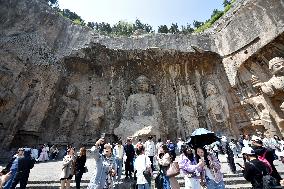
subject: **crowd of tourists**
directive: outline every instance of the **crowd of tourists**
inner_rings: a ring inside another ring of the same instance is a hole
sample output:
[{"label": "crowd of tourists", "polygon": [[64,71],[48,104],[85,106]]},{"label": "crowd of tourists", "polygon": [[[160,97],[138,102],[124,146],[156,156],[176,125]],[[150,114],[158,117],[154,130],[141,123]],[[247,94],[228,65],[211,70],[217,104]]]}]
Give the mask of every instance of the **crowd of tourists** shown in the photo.
[{"label": "crowd of tourists", "polygon": [[[250,137],[249,135],[242,136],[237,140],[229,140],[224,136],[211,144],[203,146],[194,146],[180,138],[174,142],[170,140],[163,141],[159,138],[156,144],[150,135],[147,141],[142,141],[140,138],[137,143],[133,144],[132,139],[128,138],[124,144],[121,140],[114,144],[107,143],[104,138],[100,138],[91,149],[88,150],[84,147],[80,148],[78,156],[75,152],[75,148],[71,146],[67,146],[65,155],[63,158],[60,176],[61,189],[69,189],[72,178],[75,176],[76,188],[79,189],[82,177],[88,170],[86,166],[87,152],[89,152],[91,158],[95,160],[96,165],[96,169],[88,171],[93,171],[92,176],[88,185],[88,189],[110,189],[126,180],[135,182],[138,189],[151,189],[151,183],[155,183],[155,187],[159,189],[180,189],[176,176],[180,175],[184,180],[186,189],[199,189],[203,188],[214,189],[221,189],[225,188],[221,166],[219,159],[219,154],[226,154],[228,164],[232,173],[236,173],[236,165],[240,166],[245,179],[251,183],[253,189],[274,188],[281,188],[284,183],[281,177],[274,166],[274,160],[279,159],[284,163],[284,141],[276,136],[270,138],[259,133]],[[21,189],[26,188],[27,183],[30,171],[33,167],[36,161],[44,161],[55,158],[58,151],[55,145],[48,149],[47,145],[43,145],[40,152],[30,148],[20,148],[17,153],[8,164],[1,172],[1,186],[5,189],[14,189],[19,182]],[[243,164],[235,164],[234,159],[243,156]],[[125,178],[122,178],[123,169],[125,172]],[[155,178],[153,172],[156,171]]]}]

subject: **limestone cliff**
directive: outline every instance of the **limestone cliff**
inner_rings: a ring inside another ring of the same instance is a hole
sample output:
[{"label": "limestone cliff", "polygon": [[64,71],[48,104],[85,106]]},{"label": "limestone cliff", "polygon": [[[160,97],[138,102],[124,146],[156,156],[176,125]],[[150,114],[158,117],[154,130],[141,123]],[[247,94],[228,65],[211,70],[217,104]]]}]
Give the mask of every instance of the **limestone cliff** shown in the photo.
[{"label": "limestone cliff", "polygon": [[[128,97],[137,93],[136,78],[144,74],[149,80],[149,93],[156,98],[159,107],[161,124],[161,137],[174,138],[178,136],[188,137],[193,128],[204,127],[211,129],[220,134],[235,136],[243,132],[253,132],[257,128],[264,131],[272,128],[273,132],[283,131],[283,114],[278,106],[283,94],[271,97],[266,96],[258,87],[253,86],[255,81],[268,82],[272,76],[268,68],[268,61],[276,56],[284,57],[283,38],[284,6],[282,0],[254,0],[240,1],[209,30],[203,33],[188,35],[156,34],[113,38],[99,35],[88,28],[79,26],[64,18],[41,0],[0,0],[0,103],[0,145],[9,148],[25,144],[30,145],[47,142],[64,144],[69,143],[90,144],[103,133],[112,140],[118,137],[114,131],[120,124],[128,104]],[[139,100],[133,108],[134,113],[141,105]],[[264,121],[270,118],[270,126]]]}]

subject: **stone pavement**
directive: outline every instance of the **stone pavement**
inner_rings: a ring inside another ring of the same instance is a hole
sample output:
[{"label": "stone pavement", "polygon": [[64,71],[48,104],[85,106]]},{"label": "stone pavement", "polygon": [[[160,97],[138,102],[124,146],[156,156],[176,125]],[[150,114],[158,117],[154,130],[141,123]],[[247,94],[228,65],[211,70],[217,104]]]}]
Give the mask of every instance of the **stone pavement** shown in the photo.
[{"label": "stone pavement", "polygon": [[[50,162],[39,163],[35,165],[30,174],[28,188],[36,188],[45,189],[49,188],[51,189],[55,188],[59,188],[59,177],[61,170],[61,161],[48,161]],[[222,164],[222,168],[221,169],[224,174],[224,178],[225,184],[228,189],[246,188],[251,188],[251,184],[246,181],[242,176],[240,168],[237,165],[237,170],[238,174],[233,174],[230,172],[228,164],[226,162],[226,158],[224,155],[220,155],[220,160]],[[92,170],[95,170],[94,161],[92,158],[88,158],[86,164],[90,172],[84,174],[82,178],[82,188],[86,188],[87,184],[88,184],[92,174]],[[277,170],[281,173],[283,179],[284,177],[284,167],[282,163],[278,160],[275,161]],[[184,182],[182,177],[178,176],[178,180],[182,188],[184,188]],[[126,187],[128,181],[124,181],[124,183],[115,188],[121,189]],[[235,158],[235,162],[243,163],[241,158]],[[75,185],[74,176],[71,185],[73,189]]]}]

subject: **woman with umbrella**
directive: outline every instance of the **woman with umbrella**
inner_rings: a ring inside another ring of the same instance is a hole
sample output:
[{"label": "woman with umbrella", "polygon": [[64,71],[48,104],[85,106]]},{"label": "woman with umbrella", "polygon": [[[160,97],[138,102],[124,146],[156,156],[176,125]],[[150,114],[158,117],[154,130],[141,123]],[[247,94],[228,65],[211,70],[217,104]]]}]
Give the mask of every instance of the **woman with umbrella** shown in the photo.
[{"label": "woman with umbrella", "polygon": [[194,131],[191,136],[190,141],[189,143],[195,147],[196,151],[196,158],[197,162],[204,162],[205,164],[206,165],[202,168],[201,175],[201,185],[205,185],[210,189],[225,189],[225,187],[223,179],[223,175],[220,170],[221,170],[221,165],[219,161],[213,153],[208,153],[205,147],[209,145],[218,140],[218,138],[214,133],[203,128],[199,128]]},{"label": "woman with umbrella", "polygon": [[201,174],[201,185],[206,185],[208,189],[225,189],[225,187],[223,179],[223,175],[221,172],[221,165],[218,159],[212,154],[208,154],[207,151],[203,148],[202,147],[198,147],[196,151],[196,158],[198,162],[204,162],[205,164]]},{"label": "woman with umbrella", "polygon": [[189,146],[185,145],[182,145],[181,148],[181,154],[179,160],[179,167],[184,178],[185,182],[185,188],[188,189],[201,189],[200,180],[200,173],[205,165],[205,162],[203,161],[199,161],[201,162],[197,163],[196,159],[192,150]]}]

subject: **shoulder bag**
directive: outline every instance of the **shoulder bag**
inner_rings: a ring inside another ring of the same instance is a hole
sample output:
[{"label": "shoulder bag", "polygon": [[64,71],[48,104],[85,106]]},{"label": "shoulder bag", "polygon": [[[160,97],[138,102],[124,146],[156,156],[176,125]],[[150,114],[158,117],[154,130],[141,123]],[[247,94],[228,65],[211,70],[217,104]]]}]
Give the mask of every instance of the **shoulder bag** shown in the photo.
[{"label": "shoulder bag", "polygon": [[180,170],[179,167],[178,162],[175,161],[171,163],[170,164],[166,172],[166,176],[171,177],[172,177],[176,176],[180,174]]}]

